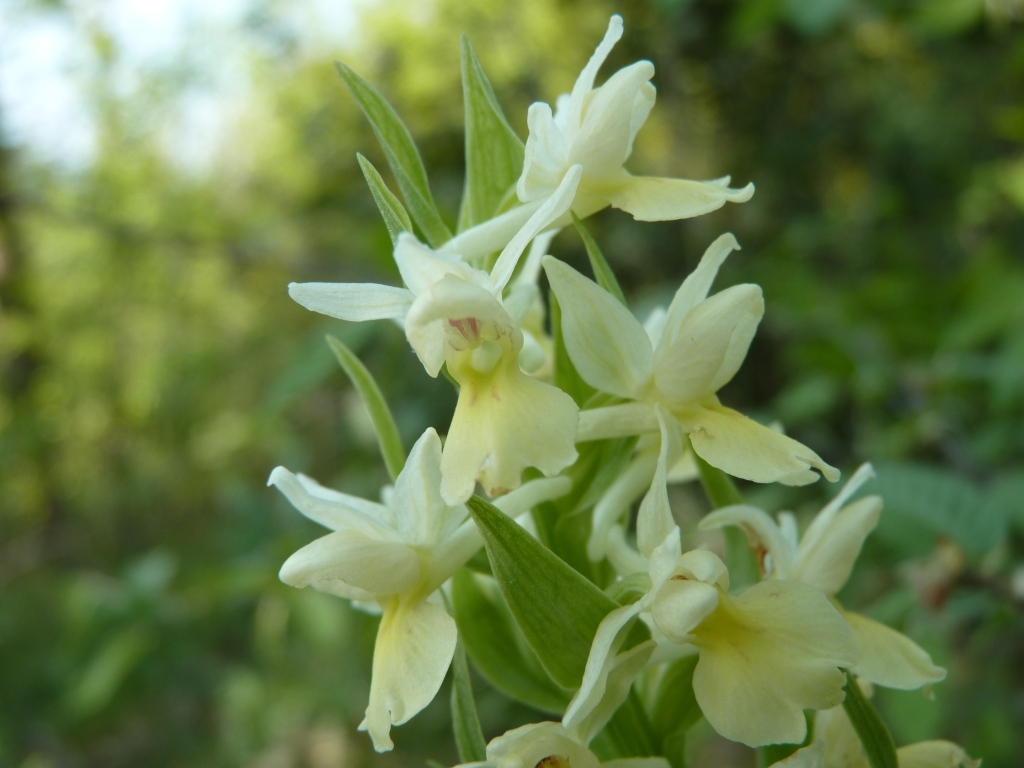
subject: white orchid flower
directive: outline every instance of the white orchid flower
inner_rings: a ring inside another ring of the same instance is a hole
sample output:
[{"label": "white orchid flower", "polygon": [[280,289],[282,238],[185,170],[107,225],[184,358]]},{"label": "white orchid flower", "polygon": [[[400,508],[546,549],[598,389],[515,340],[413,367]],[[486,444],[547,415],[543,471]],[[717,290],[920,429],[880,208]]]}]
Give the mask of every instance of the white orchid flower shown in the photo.
[{"label": "white orchid flower", "polygon": [[[523,171],[515,189],[521,205],[456,236],[450,243],[459,251],[473,257],[499,250],[507,239],[559,189],[570,170],[580,166],[583,172],[571,208],[581,219],[609,206],[630,212],[637,220],[652,221],[684,219],[717,210],[727,202],[745,202],[751,198],[755,189],[751,183],[742,189],[729,188],[729,177],[705,182],[671,178],[633,176],[622,167],[631,154],[635,138],[654,105],[656,92],[650,81],[655,72],[651,61],[638,61],[616,72],[600,88],[594,86],[597,73],[623,32],[622,18],[617,15],[612,16],[604,38],[579,76],[571,92],[558,98],[554,114],[549,104],[538,102],[531,105],[528,114],[529,136],[526,145]],[[552,226],[568,223],[557,218],[551,218]]]},{"label": "white orchid flower", "polygon": [[664,405],[688,435],[693,450],[708,463],[736,477],[754,481],[802,485],[818,479],[812,467],[833,482],[840,473],[804,445],[721,405],[714,394],[732,378],[742,363],[763,313],[763,298],[757,285],[736,285],[708,298],[711,285],[726,255],[739,247],[731,234],[720,236],[707,250],[695,271],[683,282],[662,319],[645,327],[612,295],[570,267],[548,256],[542,263],[562,309],[562,331],[567,351],[582,378],[593,387],[630,402],[581,412],[578,442],[656,431],[655,404]]},{"label": "white orchid flower", "polygon": [[799,743],[806,735],[805,709],[828,709],[842,702],[846,677],[839,669],[856,663],[856,642],[840,614],[820,592],[800,582],[764,581],[736,595],[728,594],[729,578],[725,564],[709,550],[681,551],[679,528],[672,518],[666,487],[667,469],[675,452],[673,435],[659,406],[656,412],[663,441],[653,482],[642,503],[637,520],[637,544],[641,560],[647,564],[651,587],[637,602],[611,611],[598,627],[580,689],[568,707],[563,722],[570,730],[592,722],[597,713],[611,714],[621,701],[608,695],[610,672],[618,668],[621,647],[634,617],[645,613],[665,643],[693,646],[699,656],[693,679],[695,697],[709,723],[723,736],[755,747],[773,743]]},{"label": "white orchid flower", "polygon": [[767,578],[795,580],[808,584],[833,600],[854,633],[860,650],[860,660],[851,670],[856,674],[881,686],[909,690],[940,681],[946,677],[946,670],[935,665],[927,652],[903,634],[863,615],[842,609],[833,598],[847,581],[866,538],[877,525],[883,502],[879,496],[869,496],[847,504],[855,492],[874,475],[871,465],[865,463],[854,475],[838,495],[820,511],[799,541],[794,515],[785,512],[778,514],[778,523],[762,510],[746,505],[726,507],[713,512],[701,521],[700,528],[706,530],[727,525],[741,526],[757,550],[762,553],[762,566]]},{"label": "white orchid flower", "polygon": [[628,758],[601,762],[586,745],[573,738],[559,723],[543,722],[525,725],[509,731],[493,740],[486,746],[486,761],[463,764],[458,768],[669,768],[666,758],[658,757]]},{"label": "white orchid flower", "polygon": [[572,398],[558,389],[524,373],[520,365],[525,339],[519,325],[535,306],[536,286],[530,281],[518,281],[504,303],[501,295],[510,274],[499,262],[490,274],[474,268],[452,253],[431,250],[404,232],[396,244],[395,259],[407,288],[351,284],[291,284],[289,293],[300,303],[313,310],[348,320],[389,318],[402,319],[409,342],[429,374],[436,377],[444,363],[460,385],[458,404],[443,450],[441,495],[452,505],[468,500],[478,479],[491,496],[519,487],[523,470],[532,465],[550,477],[576,461],[575,438],[579,410]]},{"label": "white orchid flower", "polygon": [[[385,504],[376,503],[325,488],[311,479],[278,466],[271,474],[267,484],[276,486],[302,514],[334,531],[296,551],[281,567],[280,579],[291,586],[313,588],[358,602],[378,602],[383,612],[375,647],[369,705],[361,729],[369,732],[377,751],[391,750],[390,727],[407,721],[430,703],[440,686],[456,649],[456,624],[433,594],[482,546],[482,538],[463,505],[449,506],[441,496],[441,443],[435,431],[429,428],[414,446],[393,488],[384,495]],[[534,481],[495,502],[509,515],[519,515],[537,503],[567,492],[569,480],[559,478]]]}]

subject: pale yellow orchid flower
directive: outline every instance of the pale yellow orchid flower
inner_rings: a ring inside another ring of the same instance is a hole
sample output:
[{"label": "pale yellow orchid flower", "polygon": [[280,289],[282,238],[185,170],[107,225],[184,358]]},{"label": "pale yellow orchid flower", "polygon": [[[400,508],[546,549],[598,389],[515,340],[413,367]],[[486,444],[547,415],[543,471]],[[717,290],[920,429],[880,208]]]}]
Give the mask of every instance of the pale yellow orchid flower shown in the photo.
[{"label": "pale yellow orchid flower", "polygon": [[659,405],[656,412],[663,441],[654,478],[637,514],[637,564],[646,564],[651,587],[634,603],[612,610],[598,627],[584,673],[582,685],[567,709],[563,723],[570,731],[588,733],[606,722],[625,696],[621,682],[611,676],[622,668],[633,669],[632,658],[642,646],[619,653],[634,618],[646,615],[662,643],[690,646],[699,656],[693,679],[695,697],[708,721],[721,735],[754,747],[772,743],[799,743],[806,735],[805,709],[828,709],[842,702],[845,674],[838,669],[856,663],[856,645],[851,631],[833,605],[819,591],[799,582],[767,581],[730,596],[728,569],[716,555],[703,549],[681,553],[680,532],[672,517],[666,489],[667,469],[678,449],[673,448],[673,433]]},{"label": "pale yellow orchid flower", "polygon": [[[309,587],[362,603],[377,602],[383,612],[375,646],[369,706],[360,729],[369,732],[378,751],[391,750],[390,726],[402,724],[428,705],[438,691],[453,656],[457,636],[455,623],[434,593],[482,546],[482,538],[463,505],[447,505],[441,496],[441,443],[431,428],[416,442],[401,473],[380,504],[325,488],[309,478],[278,467],[271,474],[267,484],[276,486],[301,513],[333,531],[298,550],[281,566],[280,579],[293,587]],[[495,502],[506,514],[519,515],[538,503],[568,491],[569,482],[565,477],[533,481]]]},{"label": "pale yellow orchid flower", "polygon": [[[502,294],[511,273],[500,261],[490,273],[471,267],[456,254],[429,249],[407,232],[398,237],[394,257],[407,287],[349,284],[291,284],[290,295],[309,309],[351,320],[390,318],[402,321],[407,338],[430,376],[437,377],[443,364],[460,385],[458,404],[443,450],[441,492],[447,503],[458,504],[469,498],[478,479],[490,495],[499,495],[519,486],[525,467],[535,467],[552,477],[576,460],[575,437],[579,410],[572,398],[558,389],[523,372],[520,366],[526,338],[519,325],[536,307],[536,285],[531,281],[517,281],[504,301]],[[533,356],[540,355],[540,362],[525,360],[532,368],[543,367],[544,351],[533,348]]]},{"label": "pale yellow orchid flower", "polygon": [[739,244],[727,233],[709,246],[696,270],[683,282],[661,321],[644,326],[621,303],[601,287],[558,260],[547,256],[542,263],[561,307],[563,340],[574,365],[588,385],[628,402],[581,412],[578,442],[657,431],[656,404],[665,408],[679,424],[696,454],[715,467],[737,477],[758,482],[779,482],[797,486],[817,480],[816,470],[833,482],[840,474],[806,446],[721,405],[715,393],[733,377],[741,365],[765,309],[758,285],[737,285],[709,297],[708,292],[722,262]]},{"label": "pale yellow orchid flower", "polygon": [[[564,184],[564,179],[578,167],[583,172],[570,208],[582,219],[608,206],[630,212],[636,220],[651,221],[683,219],[714,211],[728,202],[746,202],[755,192],[752,183],[741,189],[729,188],[729,177],[704,182],[670,178],[634,176],[623,168],[633,149],[634,139],[654,106],[656,91],[650,81],[655,72],[651,61],[638,61],[614,73],[602,86],[594,87],[597,73],[623,32],[622,18],[612,15],[604,38],[579,76],[570,94],[559,96],[554,113],[548,103],[532,103],[528,113],[529,136],[526,145],[523,171],[515,188],[520,205],[453,238],[448,245],[472,259],[501,249],[510,237]],[[568,215],[551,215],[547,227],[568,224]]]},{"label": "pale yellow orchid flower", "polygon": [[817,589],[836,604],[856,637],[860,651],[859,661],[851,670],[856,674],[879,685],[900,689],[914,689],[945,679],[946,670],[935,665],[927,652],[903,634],[861,614],[843,609],[833,597],[847,582],[866,538],[877,525],[882,507],[882,499],[872,495],[847,504],[855,492],[874,475],[871,465],[865,464],[853,476],[838,495],[819,512],[799,541],[795,519],[791,513],[780,513],[777,522],[761,509],[746,505],[731,506],[714,511],[701,521],[700,528],[704,530],[730,525],[742,527],[754,547],[762,553],[762,564],[767,578],[800,581]]}]

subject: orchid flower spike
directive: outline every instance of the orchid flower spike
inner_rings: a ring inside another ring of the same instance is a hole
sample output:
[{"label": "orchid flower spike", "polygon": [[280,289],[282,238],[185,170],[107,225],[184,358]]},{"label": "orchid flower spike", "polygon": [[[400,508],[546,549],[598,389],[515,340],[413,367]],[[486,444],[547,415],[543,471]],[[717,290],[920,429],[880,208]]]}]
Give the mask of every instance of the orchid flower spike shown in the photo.
[{"label": "orchid flower spike", "polygon": [[[650,81],[654,74],[653,63],[642,59],[614,73],[602,86],[594,87],[597,73],[624,31],[621,16],[613,15],[604,38],[580,74],[570,94],[559,96],[554,113],[548,103],[532,103],[528,113],[529,136],[526,145],[523,171],[515,189],[522,205],[458,235],[449,243],[469,258],[499,250],[517,229],[556,194],[578,167],[581,173],[570,208],[582,219],[610,205],[630,213],[639,221],[681,220],[717,210],[727,202],[746,202],[755,192],[752,183],[741,189],[729,188],[730,177],[703,182],[671,178],[633,176],[623,167],[633,150],[634,139],[654,106],[656,91]],[[567,223],[566,215],[550,218],[551,227]]]},{"label": "orchid flower spike", "polygon": [[836,497],[820,511],[799,541],[795,517],[788,512],[779,513],[777,522],[762,510],[748,505],[737,505],[716,510],[702,520],[699,527],[703,531],[731,524],[742,528],[754,547],[763,554],[762,568],[767,578],[799,581],[809,585],[833,600],[854,633],[860,650],[858,663],[851,668],[854,673],[874,683],[887,687],[910,690],[943,680],[947,670],[935,665],[927,652],[903,634],[861,614],[843,609],[833,597],[847,582],[866,538],[877,525],[882,508],[882,499],[875,495],[849,502],[852,497],[874,474],[870,464],[862,465]]},{"label": "orchid flower spike", "polygon": [[[457,635],[455,623],[434,594],[482,545],[482,539],[463,504],[450,506],[441,498],[441,443],[434,429],[428,429],[414,446],[394,486],[385,495],[385,503],[376,503],[325,488],[311,479],[278,466],[271,474],[267,484],[276,486],[302,514],[334,531],[303,547],[286,560],[279,573],[282,581],[294,587],[311,587],[358,602],[378,602],[383,612],[375,647],[369,705],[360,729],[370,732],[376,751],[391,750],[390,726],[402,724],[423,709],[436,695],[454,654]],[[540,502],[567,492],[569,481],[564,478],[534,480],[494,503],[509,515],[519,515]]]}]

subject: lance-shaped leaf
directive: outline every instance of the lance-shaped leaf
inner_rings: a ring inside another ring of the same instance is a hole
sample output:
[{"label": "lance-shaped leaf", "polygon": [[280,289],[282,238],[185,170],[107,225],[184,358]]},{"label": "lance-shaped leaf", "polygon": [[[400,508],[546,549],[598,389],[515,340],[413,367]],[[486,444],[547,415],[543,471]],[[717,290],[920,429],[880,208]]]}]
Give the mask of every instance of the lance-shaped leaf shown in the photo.
[{"label": "lance-shaped leaf", "polygon": [[370,415],[378,440],[379,446],[392,480],[397,478],[405,464],[405,455],[400,436],[394,419],[379,387],[369,371],[352,351],[335,337],[328,335],[327,341],[342,367],[357,390]]},{"label": "lance-shaped leaf", "polygon": [[898,761],[894,744],[891,734],[875,708],[862,692],[855,678],[850,672],[846,672],[847,683],[844,689],[846,693],[843,707],[859,738],[872,768],[898,768]]},{"label": "lance-shaped leaf", "polygon": [[482,761],[486,759],[486,743],[481,728],[472,691],[469,669],[462,646],[457,646],[452,665],[453,679],[451,694],[451,709],[454,735],[461,762]]},{"label": "lance-shaped leaf", "polygon": [[473,574],[463,569],[454,577],[452,594],[454,611],[460,637],[476,667],[490,683],[507,696],[545,712],[561,715],[571,697],[569,692],[556,685],[538,661],[500,597],[492,598]]},{"label": "lance-shaped leaf", "polygon": [[625,296],[612,270],[596,242],[575,212],[571,212],[573,222],[583,241],[597,283],[606,291],[619,300],[622,304],[626,305]]},{"label": "lance-shaped leaf", "polygon": [[[619,606],[594,585],[565,563],[512,520],[483,499],[474,496],[466,504],[482,534],[495,577],[517,623],[546,670],[559,685],[571,689],[579,688],[593,639],[598,627],[607,614]],[[625,642],[625,649],[645,639],[640,635]],[[639,624],[633,627],[645,633]]]},{"label": "lance-shaped leaf", "polygon": [[431,245],[437,247],[451,239],[451,234],[441,218],[429,188],[426,170],[410,133],[393,108],[376,89],[342,62],[335,62],[338,73],[370,122],[412,215]]},{"label": "lance-shaped leaf", "polygon": [[397,244],[398,236],[401,232],[413,232],[412,224],[408,214],[401,202],[390,190],[371,162],[361,154],[357,153],[357,159],[374,199],[383,218],[393,244]]},{"label": "lance-shaped leaf", "polygon": [[518,179],[523,167],[524,145],[507,121],[467,36],[461,37],[461,59],[465,116],[465,137],[466,181],[459,222],[460,231],[492,218]]}]

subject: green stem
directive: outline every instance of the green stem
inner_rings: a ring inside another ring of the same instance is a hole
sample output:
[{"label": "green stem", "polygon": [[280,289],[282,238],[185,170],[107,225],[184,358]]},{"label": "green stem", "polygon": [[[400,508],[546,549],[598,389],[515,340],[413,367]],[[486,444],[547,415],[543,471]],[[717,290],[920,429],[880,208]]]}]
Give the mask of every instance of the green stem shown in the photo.
[{"label": "green stem", "polygon": [[887,727],[875,708],[863,694],[852,673],[846,671],[847,683],[844,688],[846,695],[843,706],[859,738],[872,768],[898,768],[898,761],[893,740]]}]

